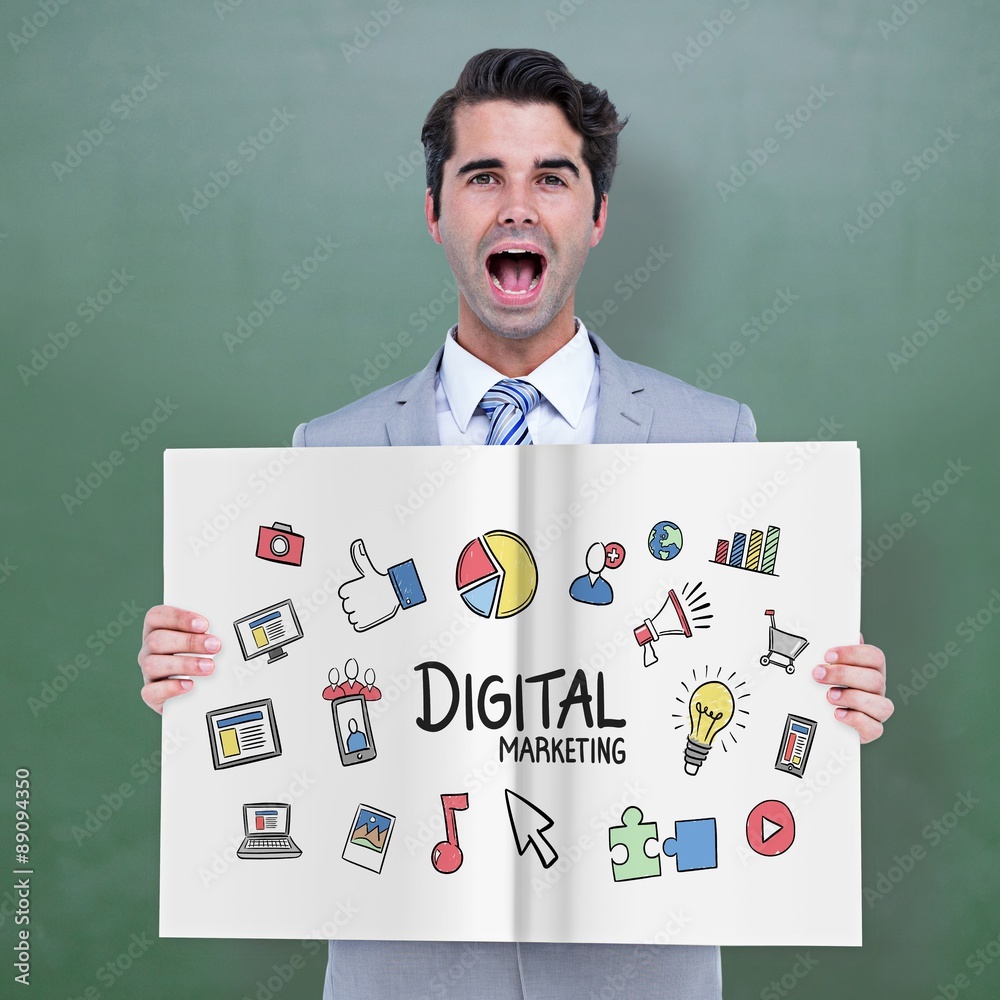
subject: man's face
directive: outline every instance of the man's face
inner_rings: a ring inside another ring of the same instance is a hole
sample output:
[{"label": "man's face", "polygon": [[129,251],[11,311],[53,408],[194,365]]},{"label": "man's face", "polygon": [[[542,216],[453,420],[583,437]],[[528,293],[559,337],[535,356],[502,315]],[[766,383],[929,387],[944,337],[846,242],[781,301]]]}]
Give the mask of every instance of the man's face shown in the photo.
[{"label": "man's face", "polygon": [[572,330],[573,293],[590,248],[598,243],[604,231],[606,205],[604,201],[596,224],[593,219],[594,195],[590,172],[582,156],[582,137],[572,129],[561,110],[554,104],[517,105],[506,101],[490,101],[457,107],[454,119],[454,154],[443,166],[439,217],[435,218],[429,191],[426,200],[427,223],[432,237],[443,245],[460,294],[459,331],[475,317],[487,330],[506,338],[521,339],[533,336],[560,320]]}]

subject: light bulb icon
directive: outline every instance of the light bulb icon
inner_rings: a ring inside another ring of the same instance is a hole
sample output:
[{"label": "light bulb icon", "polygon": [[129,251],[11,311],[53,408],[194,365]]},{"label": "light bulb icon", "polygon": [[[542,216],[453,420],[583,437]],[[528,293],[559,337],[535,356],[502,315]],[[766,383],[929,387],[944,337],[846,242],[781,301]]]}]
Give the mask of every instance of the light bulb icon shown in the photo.
[{"label": "light bulb icon", "polygon": [[707,756],[715,740],[733,718],[735,707],[733,694],[725,684],[717,680],[702,683],[691,695],[689,706],[690,730],[684,753],[685,771],[688,775],[696,775]]}]

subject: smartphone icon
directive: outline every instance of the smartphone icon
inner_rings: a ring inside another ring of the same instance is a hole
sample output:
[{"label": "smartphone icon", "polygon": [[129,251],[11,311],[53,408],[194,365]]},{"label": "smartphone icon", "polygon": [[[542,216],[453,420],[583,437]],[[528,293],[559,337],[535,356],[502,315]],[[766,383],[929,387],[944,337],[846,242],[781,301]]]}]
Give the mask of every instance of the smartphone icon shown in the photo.
[{"label": "smartphone icon", "polygon": [[376,753],[367,707],[367,701],[363,696],[355,695],[336,699],[331,703],[334,723],[341,763],[346,766],[375,759]]}]

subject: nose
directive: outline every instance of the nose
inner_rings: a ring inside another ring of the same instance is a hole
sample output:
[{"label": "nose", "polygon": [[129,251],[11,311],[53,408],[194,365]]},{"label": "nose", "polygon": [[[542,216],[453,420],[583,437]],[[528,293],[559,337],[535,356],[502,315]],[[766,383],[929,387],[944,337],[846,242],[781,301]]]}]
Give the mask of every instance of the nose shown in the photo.
[{"label": "nose", "polygon": [[504,189],[504,195],[498,208],[497,222],[504,226],[528,225],[535,225],[538,221],[538,211],[533,188],[530,183],[516,182],[509,182]]}]

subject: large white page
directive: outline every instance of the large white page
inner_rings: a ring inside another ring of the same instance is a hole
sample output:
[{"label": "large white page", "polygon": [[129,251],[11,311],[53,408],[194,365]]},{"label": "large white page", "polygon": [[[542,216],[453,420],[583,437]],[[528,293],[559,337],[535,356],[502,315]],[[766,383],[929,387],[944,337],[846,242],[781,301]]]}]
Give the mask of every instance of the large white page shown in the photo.
[{"label": "large white page", "polygon": [[165,456],[165,602],[202,612],[224,643],[214,674],[165,707],[162,792],[161,935],[182,936],[857,945],[861,938],[859,750],[856,734],[836,719],[811,671],[829,646],[856,642],[859,626],[860,503],[858,450],[852,443],[498,448],[373,448],[169,451]]}]

